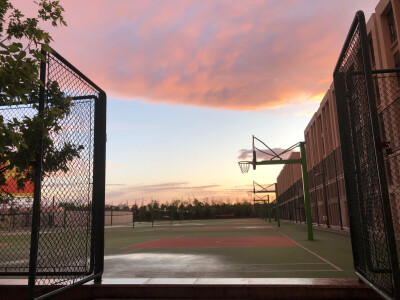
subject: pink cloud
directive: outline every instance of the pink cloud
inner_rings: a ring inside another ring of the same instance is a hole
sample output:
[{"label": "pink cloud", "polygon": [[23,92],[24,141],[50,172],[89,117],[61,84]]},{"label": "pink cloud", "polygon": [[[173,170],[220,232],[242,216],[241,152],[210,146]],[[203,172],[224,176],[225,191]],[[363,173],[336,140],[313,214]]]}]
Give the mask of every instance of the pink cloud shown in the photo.
[{"label": "pink cloud", "polygon": [[116,1],[111,4],[105,0],[77,1],[63,0],[68,27],[54,29],[55,48],[105,90],[110,96],[130,100],[139,98],[149,102],[199,106],[226,109],[249,110],[281,106],[291,101],[296,102],[299,95],[317,95],[328,89],[333,68],[355,12],[360,9],[364,9],[368,18],[377,2],[376,0],[334,1],[206,1],[166,1],[162,0],[146,1]]}]

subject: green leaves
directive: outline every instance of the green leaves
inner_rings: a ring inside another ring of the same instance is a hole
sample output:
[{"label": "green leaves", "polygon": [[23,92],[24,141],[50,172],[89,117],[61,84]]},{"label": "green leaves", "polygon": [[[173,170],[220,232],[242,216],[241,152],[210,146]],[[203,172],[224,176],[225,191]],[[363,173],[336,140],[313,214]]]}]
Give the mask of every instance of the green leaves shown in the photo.
[{"label": "green leaves", "polygon": [[64,10],[58,1],[53,1],[43,0],[39,2],[35,2],[38,6],[38,13],[37,18],[26,18],[22,12],[11,4],[9,0],[0,0],[0,105],[10,105],[23,103],[27,103],[28,95],[32,94],[41,84],[38,72],[41,61],[45,61],[45,56],[41,53],[41,49],[51,52],[49,44],[52,39],[49,33],[45,30],[39,28],[39,21],[51,21],[52,26],[62,25],[66,25],[62,14]]},{"label": "green leaves", "polygon": [[64,19],[62,14],[64,11],[63,7],[59,4],[59,1],[52,1],[47,0],[39,2],[39,7],[41,7],[38,12],[38,18],[40,18],[43,20],[48,21],[46,20],[51,20],[51,22],[52,26],[56,27],[58,22],[58,24],[66,26],[67,25]]},{"label": "green leaves", "polygon": [[13,43],[7,47],[8,52],[11,53],[19,52],[21,50],[22,46],[22,44],[21,43],[17,43],[15,42]]},{"label": "green leaves", "polygon": [[[68,172],[68,162],[79,157],[82,146],[69,143],[56,146],[53,139],[61,130],[60,121],[69,115],[73,104],[70,99],[63,94],[57,82],[47,82],[46,87],[46,104],[44,110],[39,114],[29,117],[6,119],[0,114],[0,202],[4,203],[13,198],[3,189],[6,183],[6,175],[11,172],[19,188],[23,188],[26,183],[34,179],[34,165],[37,153],[42,146],[43,158],[43,177],[58,171]],[[46,30],[39,28],[40,21],[50,22],[52,26],[66,25],[63,15],[64,10],[59,1],[43,0],[35,2],[38,6],[38,13],[36,18],[29,18],[11,4],[9,0],[0,0],[0,106],[12,106],[31,103],[33,109],[38,109],[40,87],[45,85],[39,79],[40,62],[47,60],[40,50],[51,52],[49,44],[52,40],[51,36]]]}]

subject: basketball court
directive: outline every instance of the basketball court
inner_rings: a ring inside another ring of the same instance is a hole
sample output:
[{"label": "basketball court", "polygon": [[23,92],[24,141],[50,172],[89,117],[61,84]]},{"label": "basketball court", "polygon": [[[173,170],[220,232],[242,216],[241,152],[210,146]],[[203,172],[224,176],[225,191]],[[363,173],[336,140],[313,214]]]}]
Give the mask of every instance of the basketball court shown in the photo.
[{"label": "basketball court", "polygon": [[324,231],[315,231],[315,240],[311,242],[307,240],[307,231],[305,226],[298,226],[283,222],[279,230],[276,223],[269,223],[259,219],[228,219],[223,220],[196,220],[173,224],[169,222],[155,222],[153,227],[148,223],[135,224],[135,228],[123,227],[106,227],[105,270],[104,278],[242,278],[354,278],[350,239],[348,236]]}]

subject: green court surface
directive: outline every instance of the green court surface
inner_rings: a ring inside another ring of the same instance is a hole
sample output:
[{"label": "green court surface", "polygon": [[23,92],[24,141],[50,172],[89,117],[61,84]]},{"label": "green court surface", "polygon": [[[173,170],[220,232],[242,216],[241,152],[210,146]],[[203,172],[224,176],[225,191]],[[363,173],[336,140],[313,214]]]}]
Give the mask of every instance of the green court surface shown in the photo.
[{"label": "green court surface", "polygon": [[226,219],[224,220],[193,220],[190,224],[188,220],[180,224],[176,222],[172,225],[168,222],[155,222],[153,227],[148,223],[135,223],[135,229],[130,226],[122,226],[106,227],[105,232],[105,278],[239,278],[351,278],[355,277],[354,273],[350,240],[349,236],[317,230],[314,231],[314,241],[308,241],[305,227],[282,222],[279,229],[274,221],[272,224],[258,219]]}]

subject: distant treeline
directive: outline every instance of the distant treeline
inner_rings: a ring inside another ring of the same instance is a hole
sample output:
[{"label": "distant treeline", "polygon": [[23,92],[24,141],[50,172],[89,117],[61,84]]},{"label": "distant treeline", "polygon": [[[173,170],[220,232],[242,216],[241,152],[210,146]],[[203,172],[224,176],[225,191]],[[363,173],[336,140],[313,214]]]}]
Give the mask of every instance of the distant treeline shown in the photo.
[{"label": "distant treeline", "polygon": [[260,204],[253,205],[253,203],[247,200],[237,201],[228,201],[202,200],[195,199],[191,201],[175,199],[171,203],[167,202],[160,203],[159,201],[153,200],[148,204],[135,204],[131,206],[122,204],[117,206],[106,205],[106,211],[119,211],[133,212],[136,220],[146,220],[157,219],[168,220],[172,219],[176,220],[183,219],[199,219],[222,218],[230,217],[241,218],[254,217],[256,216],[261,217],[265,211],[265,206]]}]

